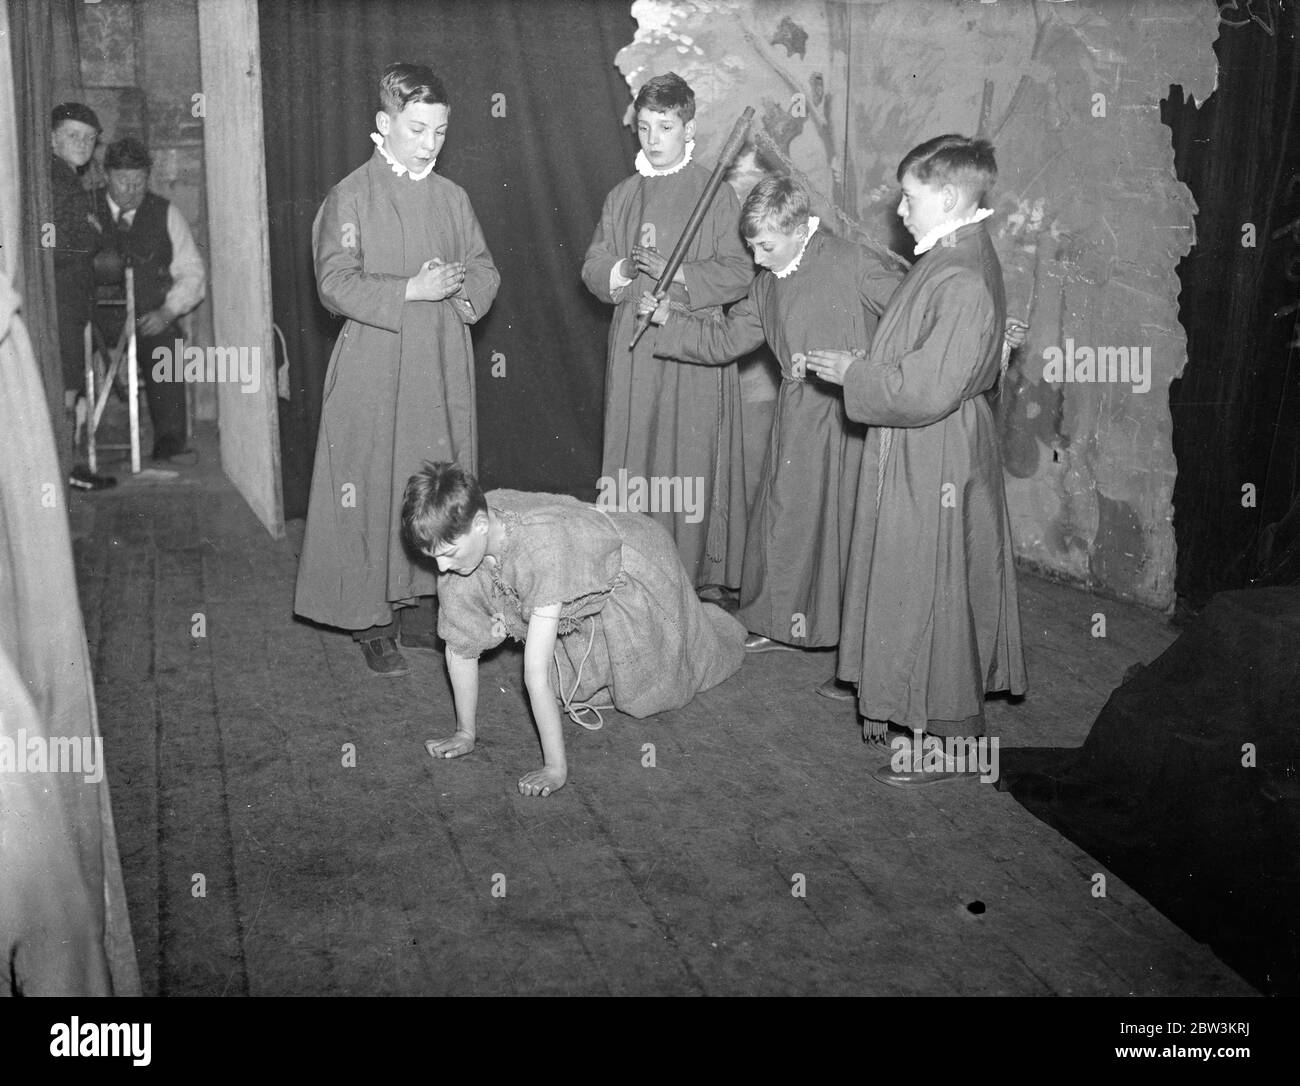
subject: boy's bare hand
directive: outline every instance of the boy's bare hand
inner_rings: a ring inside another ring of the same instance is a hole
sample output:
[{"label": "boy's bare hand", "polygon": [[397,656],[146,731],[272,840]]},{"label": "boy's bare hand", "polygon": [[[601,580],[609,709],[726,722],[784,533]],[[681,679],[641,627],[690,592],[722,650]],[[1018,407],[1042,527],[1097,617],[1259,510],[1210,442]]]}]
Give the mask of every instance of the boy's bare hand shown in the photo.
[{"label": "boy's bare hand", "polygon": [[407,281],[406,300],[442,301],[460,291],[465,278],[465,265],[460,262],[445,263],[438,258],[434,258],[423,265],[418,273]]},{"label": "boy's bare hand", "polygon": [[669,317],[669,303],[666,298],[661,302],[650,292],[645,292],[638,303],[638,315],[643,316],[651,313],[651,322],[656,325],[663,325]]},{"label": "boy's bare hand", "polygon": [[866,352],[860,349],[855,349],[851,351],[822,349],[815,349],[806,353],[806,369],[807,373],[831,384],[843,385],[845,374],[854,362],[864,357]]},{"label": "boy's bare hand", "polygon": [[1018,318],[1008,317],[1005,324],[1004,338],[1007,343],[1013,350],[1023,346],[1027,338],[1028,324]]},{"label": "boy's bare hand", "polygon": [[475,747],[475,737],[464,731],[459,730],[450,737],[440,740],[427,740],[424,745],[427,752],[433,757],[439,759],[455,758],[472,752]]},{"label": "boy's bare hand", "polygon": [[146,336],[155,336],[161,333],[174,319],[164,306],[146,313],[137,319],[137,329],[140,334]]},{"label": "boy's bare hand", "polygon": [[638,270],[652,277],[657,281],[662,275],[667,263],[666,259],[653,247],[635,246],[632,251],[632,260]]},{"label": "boy's bare hand", "polygon": [[567,779],[567,770],[550,767],[544,767],[526,774],[519,780],[518,785],[520,793],[527,796],[548,796],[563,786]]}]

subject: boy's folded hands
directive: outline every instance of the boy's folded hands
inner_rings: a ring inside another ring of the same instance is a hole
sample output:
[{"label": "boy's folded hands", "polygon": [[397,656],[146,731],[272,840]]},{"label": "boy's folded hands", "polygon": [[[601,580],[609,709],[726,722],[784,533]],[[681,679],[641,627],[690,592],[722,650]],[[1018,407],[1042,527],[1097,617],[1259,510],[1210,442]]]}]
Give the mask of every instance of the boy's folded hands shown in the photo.
[{"label": "boy's folded hands", "polygon": [[667,263],[666,258],[660,254],[656,247],[634,246],[631,258],[638,271],[648,275],[657,281],[662,275]]},{"label": "boy's folded hands", "polygon": [[406,295],[407,301],[440,301],[455,295],[461,291],[465,277],[465,265],[461,262],[447,263],[438,258],[433,258],[422,265],[419,271],[408,280]]}]

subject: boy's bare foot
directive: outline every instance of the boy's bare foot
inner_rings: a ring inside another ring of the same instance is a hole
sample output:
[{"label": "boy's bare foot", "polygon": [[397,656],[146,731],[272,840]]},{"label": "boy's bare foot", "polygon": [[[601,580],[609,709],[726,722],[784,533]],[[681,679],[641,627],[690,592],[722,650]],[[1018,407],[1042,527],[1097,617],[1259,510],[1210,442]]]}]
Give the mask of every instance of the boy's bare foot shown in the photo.
[{"label": "boy's bare foot", "polygon": [[475,745],[475,737],[463,731],[457,731],[450,737],[440,740],[427,740],[424,745],[426,750],[432,757],[441,759],[458,757],[473,752]]},{"label": "boy's bare foot", "polygon": [[544,767],[524,775],[519,781],[518,787],[521,794],[529,796],[548,796],[563,786],[567,779],[567,770],[550,767]]}]

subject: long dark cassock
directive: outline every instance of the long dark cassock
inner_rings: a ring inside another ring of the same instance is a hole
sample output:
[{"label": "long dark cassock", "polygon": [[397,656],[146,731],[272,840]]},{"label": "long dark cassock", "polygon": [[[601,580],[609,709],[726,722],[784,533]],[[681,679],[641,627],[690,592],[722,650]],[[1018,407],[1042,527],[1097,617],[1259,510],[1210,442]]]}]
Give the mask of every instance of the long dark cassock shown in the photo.
[{"label": "long dark cassock", "polygon": [[844,377],[844,402],[849,417],[872,425],[861,468],[844,604],[838,676],[857,685],[862,716],[939,734],[982,735],[984,693],[1006,689],[1017,695],[1027,689],[1010,530],[998,433],[986,394],[998,382],[1006,301],[1000,264],[985,227],[977,223],[963,226],[918,259],[883,313],[869,356],[852,364]]},{"label": "long dark cassock", "polygon": [[[316,279],[323,304],[348,319],[337,341],[325,379],[324,398],[295,603],[297,614],[335,627],[356,630],[389,623],[392,603],[436,593],[436,572],[412,561],[400,534],[401,499],[406,482],[424,460],[457,462],[470,472],[478,470],[474,366],[469,326],[488,312],[501,281],[466,193],[458,186],[433,172],[419,181],[395,174],[377,149],[369,161],[333,188],[317,215],[313,229]],[[435,302],[406,302],[405,282],[433,258],[465,264],[464,297]]]},{"label": "long dark cassock", "polygon": [[780,365],[781,383],[763,466],[757,499],[748,519],[738,619],[751,632],[803,647],[828,647],[839,643],[841,605],[865,427],[847,421],[837,387],[793,377],[793,355],[815,348],[849,349],[870,344],[879,316],[901,279],[863,247],[820,230],[812,236],[796,268],[780,277],[768,270],[760,272],[748,295],[720,319],[675,313],[658,332],[656,353],[708,365],[734,360],[767,342]]},{"label": "long dark cassock", "polygon": [[[654,244],[665,254],[673,249],[710,177],[711,172],[692,160],[670,175],[628,177],[609,193],[581,271],[585,284],[599,299],[616,305],[608,342],[602,475],[614,481],[622,469],[630,478],[687,480],[702,493],[703,514],[698,518],[683,509],[650,511],[674,538],[682,563],[695,585],[739,585],[744,552],[745,506],[742,427],[738,373],[734,367],[719,370],[667,364],[654,357],[657,330],[652,326],[630,352],[639,299],[657,283],[644,273],[611,295],[610,270],[638,244]],[[673,283],[668,298],[696,310],[719,306],[744,297],[756,270],[739,236],[739,204],[729,184],[718,191],[681,265],[686,284]]]}]

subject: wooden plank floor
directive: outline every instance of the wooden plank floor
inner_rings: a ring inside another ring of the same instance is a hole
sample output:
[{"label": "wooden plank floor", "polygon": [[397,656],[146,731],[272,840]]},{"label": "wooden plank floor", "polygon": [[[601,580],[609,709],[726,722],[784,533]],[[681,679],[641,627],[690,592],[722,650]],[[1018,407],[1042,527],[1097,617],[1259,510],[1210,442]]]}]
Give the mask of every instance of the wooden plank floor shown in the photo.
[{"label": "wooden plank floor", "polygon": [[[460,762],[433,762],[421,742],[453,729],[449,689],[439,657],[412,652],[410,677],[372,679],[349,637],[292,620],[298,521],[286,541],[272,541],[219,472],[213,434],[200,432],[203,463],[166,480],[128,479],[115,491],[73,497],[75,552],[134,932],[147,994],[1249,994],[1253,989],[1124,884],[1109,876],[1106,898],[1091,896],[1099,864],[989,785],[946,785],[915,793],[882,787],[867,776],[882,757],[862,744],[852,708],[811,693],[831,667],[826,654],[771,654],[748,660],[739,675],[678,712],[639,722],[614,713],[600,732],[567,727],[571,783],[546,801],[518,796],[513,782],[541,758],[523,694],[520,651],[504,650],[483,665],[480,749]],[[1005,746],[1076,746],[1129,665],[1154,659],[1176,636],[1162,616],[1023,575],[1020,586],[1032,692],[1018,705],[990,702],[990,730]],[[1107,638],[1091,636],[1095,612],[1107,615]],[[355,744],[356,768],[343,766],[345,744]]]}]

